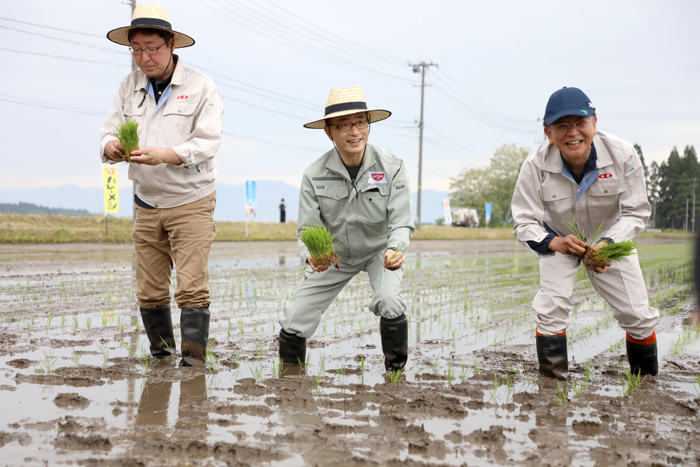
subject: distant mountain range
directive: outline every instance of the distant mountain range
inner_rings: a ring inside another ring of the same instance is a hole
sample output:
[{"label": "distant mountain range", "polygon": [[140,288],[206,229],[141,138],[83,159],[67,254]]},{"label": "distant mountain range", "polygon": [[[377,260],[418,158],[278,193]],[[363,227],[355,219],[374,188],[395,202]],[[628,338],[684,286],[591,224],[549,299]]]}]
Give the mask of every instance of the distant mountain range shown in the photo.
[{"label": "distant mountain range", "polygon": [[[56,187],[47,187],[27,189],[0,189],[0,203],[5,204],[31,203],[54,210],[53,215],[57,210],[78,211],[73,215],[97,215],[104,212],[103,190],[99,188],[84,188],[71,185]],[[299,189],[282,181],[266,180],[257,180],[256,184],[257,212],[255,220],[263,222],[279,222],[279,207],[280,201],[283,197],[287,206],[287,220],[296,221],[298,214]],[[217,183],[217,204],[214,217],[220,221],[243,221],[245,217],[245,184],[236,185]],[[448,197],[448,193],[434,190],[422,190],[422,223],[434,223],[436,219],[443,217],[442,200]],[[119,217],[131,217],[133,213],[133,195],[131,187],[119,189]],[[414,215],[416,208],[416,192],[412,196]],[[7,213],[7,206],[3,206],[3,211]]]}]

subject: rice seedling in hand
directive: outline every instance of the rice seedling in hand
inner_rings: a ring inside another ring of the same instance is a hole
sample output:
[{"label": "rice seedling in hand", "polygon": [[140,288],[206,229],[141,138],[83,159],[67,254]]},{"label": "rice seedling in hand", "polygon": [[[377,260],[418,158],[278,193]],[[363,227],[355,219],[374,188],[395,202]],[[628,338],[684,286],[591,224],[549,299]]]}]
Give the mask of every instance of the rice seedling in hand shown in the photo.
[{"label": "rice seedling in hand", "polygon": [[123,149],[123,153],[122,156],[125,161],[131,163],[130,159],[130,155],[132,151],[139,149],[138,123],[132,119],[129,119],[115,126],[114,133]]},{"label": "rice seedling in hand", "polygon": [[[591,271],[595,271],[610,266],[612,262],[635,253],[636,245],[633,240],[629,240],[617,243],[609,244],[597,248],[593,247],[601,241],[598,236],[603,224],[601,224],[593,237],[592,243],[586,245],[584,254],[581,257],[583,263],[586,268]],[[572,223],[568,225],[569,228],[576,237],[586,244],[586,237],[585,233],[580,227],[575,217]]]},{"label": "rice seedling in hand", "polygon": [[399,268],[401,266],[395,267],[390,266],[391,261],[400,253],[402,253],[406,246],[405,242],[399,242],[393,255],[388,258],[385,258],[385,263],[384,261],[383,267],[388,270],[395,270]]},{"label": "rice seedling in hand", "polygon": [[[131,152],[139,149],[139,137],[138,122],[132,119],[128,119],[125,121],[115,126],[114,133],[123,149],[123,153],[122,156],[123,160],[129,163],[135,163],[130,160]],[[164,162],[154,154],[146,154],[148,157],[157,159],[162,163]]]},{"label": "rice seedling in hand", "polygon": [[320,270],[327,270],[330,266],[335,265],[336,269],[340,269],[340,259],[333,246],[333,241],[334,237],[325,226],[307,226],[301,233],[299,238],[309,250],[313,264]]}]

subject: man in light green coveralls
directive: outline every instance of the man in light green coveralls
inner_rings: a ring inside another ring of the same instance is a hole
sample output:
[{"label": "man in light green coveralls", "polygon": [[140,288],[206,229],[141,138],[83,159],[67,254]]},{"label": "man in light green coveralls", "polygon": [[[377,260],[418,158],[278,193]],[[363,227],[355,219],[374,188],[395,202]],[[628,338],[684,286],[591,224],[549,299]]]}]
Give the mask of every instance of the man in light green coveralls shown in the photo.
[{"label": "man in light green coveralls", "polygon": [[279,322],[282,328],[279,335],[280,357],[287,363],[305,362],[306,339],[312,336],[320,323],[321,316],[347,283],[361,271],[367,271],[375,295],[368,308],[380,318],[380,331],[386,371],[402,370],[407,362],[408,344],[408,324],[405,314],[406,306],[399,296],[403,274],[404,255],[414,228],[408,177],[403,161],[388,151],[367,143],[371,124],[388,118],[392,113],[386,110],[369,110],[360,86],[348,88],[332,88],[326,105],[324,117],[306,124],[305,128],[322,129],[335,146],[310,165],[305,171],[301,186],[298,229],[299,234],[308,226],[323,225],[333,234],[337,242],[336,249],[340,257],[340,269],[320,267],[314,264],[305,245],[299,240],[300,255],[307,264],[302,281],[286,305]]}]

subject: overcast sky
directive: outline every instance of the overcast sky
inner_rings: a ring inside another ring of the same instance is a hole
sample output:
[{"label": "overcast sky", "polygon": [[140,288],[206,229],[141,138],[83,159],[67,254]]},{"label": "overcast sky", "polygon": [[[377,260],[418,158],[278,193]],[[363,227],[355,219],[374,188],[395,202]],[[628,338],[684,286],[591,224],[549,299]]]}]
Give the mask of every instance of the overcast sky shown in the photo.
[{"label": "overcast sky", "polygon": [[[416,123],[420,113],[420,77],[409,65],[423,61],[438,65],[427,69],[424,108],[423,187],[448,191],[449,179],[465,168],[485,166],[499,145],[513,143],[530,149],[543,138],[541,118],[550,93],[566,85],[583,88],[598,109],[598,128],[640,145],[648,164],[665,160],[673,147],[700,146],[700,1],[495,1],[355,0],[347,2],[259,0],[171,0],[161,3],[169,10],[174,28],[195,38],[195,46],[178,51],[185,64],[206,73],[217,83],[225,108],[223,143],[217,157],[220,182],[231,183],[265,179],[282,180],[298,187],[304,168],[331,147],[323,131],[302,128],[303,123],[320,118],[330,87],[362,86],[370,107],[392,110],[392,118],[372,126],[370,142],[393,151],[407,163],[415,192],[418,175],[418,132]],[[0,172],[0,189],[67,185],[102,186],[98,131],[120,81],[131,70],[129,50],[105,39],[108,30],[130,24],[131,7],[121,0],[0,0],[0,94],[3,162]],[[120,164],[120,186],[128,186],[125,164]]]}]

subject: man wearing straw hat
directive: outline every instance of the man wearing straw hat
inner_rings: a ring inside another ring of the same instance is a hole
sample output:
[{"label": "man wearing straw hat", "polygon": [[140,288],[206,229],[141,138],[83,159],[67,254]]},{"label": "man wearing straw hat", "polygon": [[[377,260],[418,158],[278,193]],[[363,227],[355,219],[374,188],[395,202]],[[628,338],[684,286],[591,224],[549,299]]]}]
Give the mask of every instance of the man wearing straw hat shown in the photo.
[{"label": "man wearing straw hat", "polygon": [[307,265],[302,282],[287,303],[280,319],[279,352],[285,363],[305,362],[307,339],[313,335],[324,312],[348,282],[361,271],[366,271],[375,294],[368,308],[380,318],[380,332],[386,371],[402,370],[406,364],[408,347],[408,323],[405,314],[406,306],[399,296],[403,274],[404,254],[414,229],[408,178],[403,161],[384,149],[368,144],[370,124],[386,119],[392,114],[386,110],[369,110],[360,86],[347,88],[332,88],[326,104],[324,117],[306,124],[306,128],[323,130],[335,146],[310,165],[303,175],[300,195],[298,233],[310,226],[325,225],[337,241],[336,249],[340,257],[340,269],[328,268],[314,264],[305,245],[299,240],[300,255]]},{"label": "man wearing straw hat", "polygon": [[[173,30],[168,12],[161,5],[140,5],[135,8],[130,25],[112,30],[106,35],[109,40],[129,48],[139,69],[126,76],[121,82],[101,130],[100,154],[104,163],[129,162],[129,177],[134,183],[134,207],[136,215],[132,235],[136,253],[137,298],[153,356],[160,358],[175,354],[175,346],[170,307],[170,278],[174,264],[177,272],[177,286],[174,297],[181,311],[182,355],[181,366],[203,364],[208,340],[209,326],[208,255],[215,233],[213,214],[216,202],[216,165],[214,159],[221,143],[221,125],[223,109],[216,87],[211,79],[187,67],[173,50],[194,45],[192,37]],[[138,122],[140,149],[125,154],[114,133],[115,127],[128,119]]]}]

